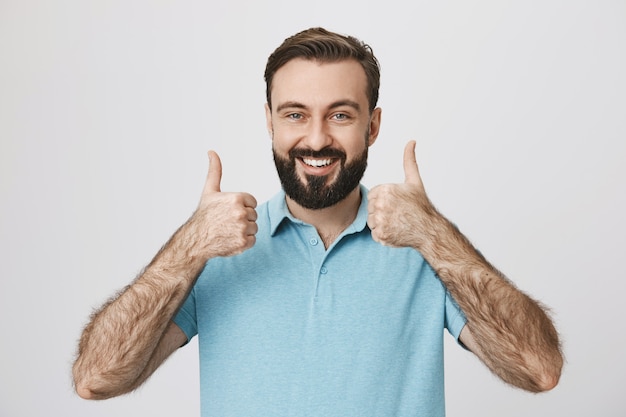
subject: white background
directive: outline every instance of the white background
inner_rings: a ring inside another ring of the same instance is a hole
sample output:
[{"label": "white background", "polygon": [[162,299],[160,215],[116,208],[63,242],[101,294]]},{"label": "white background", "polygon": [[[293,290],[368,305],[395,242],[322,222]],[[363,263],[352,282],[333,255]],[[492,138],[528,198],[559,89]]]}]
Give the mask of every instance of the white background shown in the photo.
[{"label": "white background", "polygon": [[73,394],[69,372],[79,335],[91,311],[133,278],[195,207],[206,176],[206,150],[217,149],[224,165],[223,190],[250,192],[263,202],[278,190],[263,113],[265,59],[284,38],[314,25],[357,36],[370,43],[382,64],[383,129],[372,150],[365,185],[403,181],[402,150],[407,140],[416,138],[418,163],[431,200],[519,287],[549,306],[563,339],[567,361],[560,385],[549,394],[531,395],[503,384],[446,335],[448,416],[626,416],[623,306],[626,194],[626,3],[622,1],[330,1],[164,1],[0,0],[0,416],[199,416],[197,346],[194,342],[179,352],[136,394],[102,402],[86,402]]}]

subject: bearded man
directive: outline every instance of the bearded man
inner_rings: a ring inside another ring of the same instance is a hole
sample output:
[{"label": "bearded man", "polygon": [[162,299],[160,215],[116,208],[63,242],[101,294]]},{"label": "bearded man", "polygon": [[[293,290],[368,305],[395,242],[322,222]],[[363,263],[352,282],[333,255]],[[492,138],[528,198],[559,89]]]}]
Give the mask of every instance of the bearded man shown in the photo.
[{"label": "bearded man", "polygon": [[360,183],[367,164],[368,148],[378,139],[382,111],[377,106],[380,69],[370,47],[355,38],[313,28],[289,37],[269,58],[265,73],[267,88],[266,120],[282,190],[275,197],[259,206],[251,194],[221,192],[221,162],[216,152],[209,151],[209,171],[198,208],[129,287],[95,314],[83,333],[73,370],[77,394],[86,399],[103,399],[129,392],[143,383],[167,357],[198,334],[199,338],[202,416],[445,416],[443,368],[443,328],[507,383],[536,393],[556,386],[563,362],[556,330],[540,305],[518,289],[486,260],[449,220],[436,210],[425,193],[414,154],[415,142],[407,143],[403,159],[405,183],[376,186],[370,191]]}]

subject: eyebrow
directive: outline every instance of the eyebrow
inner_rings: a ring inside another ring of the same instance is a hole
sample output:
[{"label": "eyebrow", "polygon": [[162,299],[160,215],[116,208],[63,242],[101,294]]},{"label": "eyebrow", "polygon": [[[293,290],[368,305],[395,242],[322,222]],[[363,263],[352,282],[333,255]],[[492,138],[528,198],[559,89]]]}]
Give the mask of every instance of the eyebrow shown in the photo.
[{"label": "eyebrow", "polygon": [[[339,107],[346,106],[351,107],[358,112],[360,111],[360,107],[359,103],[348,99],[343,100],[339,100],[331,104],[328,108],[333,109]],[[281,104],[277,107],[276,111],[279,112],[287,108],[307,109],[307,106],[302,103],[295,101],[288,101]]]}]

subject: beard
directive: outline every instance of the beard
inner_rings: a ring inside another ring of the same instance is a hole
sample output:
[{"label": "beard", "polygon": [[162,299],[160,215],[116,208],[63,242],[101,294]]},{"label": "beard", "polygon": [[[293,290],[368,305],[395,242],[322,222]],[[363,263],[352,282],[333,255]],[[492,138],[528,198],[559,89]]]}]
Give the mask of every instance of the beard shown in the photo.
[{"label": "beard", "polygon": [[[295,202],[305,208],[316,210],[332,206],[343,200],[352,191],[359,185],[367,166],[368,147],[366,143],[364,151],[354,160],[346,165],[346,154],[342,151],[332,148],[325,148],[319,151],[315,151],[308,149],[299,149],[295,148],[289,151],[288,158],[283,158],[273,149],[274,160],[283,191]],[[296,171],[296,159],[304,157],[319,158],[336,158],[340,160],[341,167],[336,179],[332,183],[328,183],[330,175],[321,176],[311,175],[305,175],[306,184],[299,177]]]}]

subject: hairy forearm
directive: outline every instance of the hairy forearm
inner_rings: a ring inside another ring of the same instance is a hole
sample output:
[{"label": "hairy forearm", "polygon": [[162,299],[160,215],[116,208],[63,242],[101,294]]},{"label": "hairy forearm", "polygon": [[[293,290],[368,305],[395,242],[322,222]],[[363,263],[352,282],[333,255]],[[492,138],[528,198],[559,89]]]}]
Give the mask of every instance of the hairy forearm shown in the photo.
[{"label": "hairy forearm", "polygon": [[418,248],[437,273],[441,280],[467,316],[467,325],[475,342],[475,352],[491,370],[505,381],[518,387],[534,392],[550,389],[558,382],[563,362],[558,335],[550,319],[541,305],[519,290],[488,262],[454,226],[438,213],[432,213],[429,233],[423,234]]},{"label": "hairy forearm", "polygon": [[404,159],[405,182],[401,184],[387,184],[374,187],[368,195],[368,223],[374,240],[386,245],[398,247],[412,247],[421,252],[464,312],[468,320],[467,325],[461,332],[461,340],[505,381],[527,390],[536,392],[552,388],[558,381],[563,361],[561,354],[557,332],[543,308],[536,302],[520,291],[487,261],[455,227],[436,210],[427,197],[415,158],[415,141],[410,141],[405,148]]},{"label": "hairy forearm", "polygon": [[132,284],[93,315],[91,320],[84,330],[79,343],[78,356],[73,367],[74,380],[77,393],[83,398],[102,399],[128,392],[140,385],[166,358],[186,340],[185,334],[175,325],[169,326],[172,318],[185,299],[208,260],[220,256],[234,256],[252,247],[256,241],[257,226],[256,199],[248,193],[224,193],[220,191],[221,161],[215,152],[209,151],[210,166],[199,205],[189,220],[183,224],[155,257],[145,270]]},{"label": "hairy forearm", "polygon": [[171,319],[184,300],[206,260],[196,256],[187,249],[192,232],[187,223],[175,234],[134,282],[96,312],[84,330],[79,343],[78,356],[73,368],[74,378],[77,390],[81,396],[94,399],[103,399],[125,393],[135,388],[147,377],[146,369]]}]

